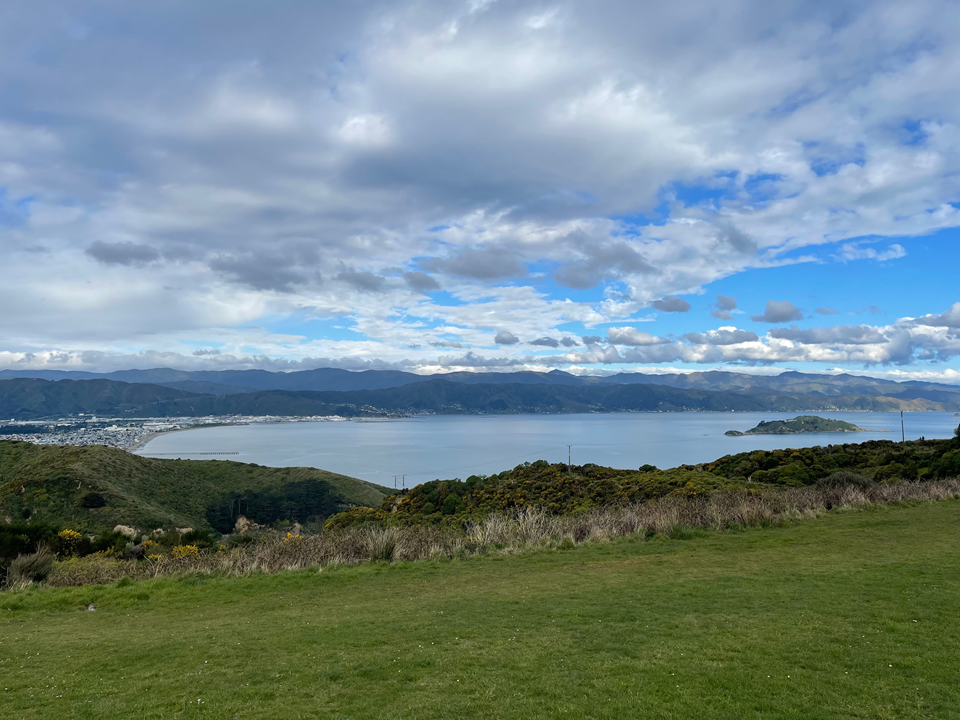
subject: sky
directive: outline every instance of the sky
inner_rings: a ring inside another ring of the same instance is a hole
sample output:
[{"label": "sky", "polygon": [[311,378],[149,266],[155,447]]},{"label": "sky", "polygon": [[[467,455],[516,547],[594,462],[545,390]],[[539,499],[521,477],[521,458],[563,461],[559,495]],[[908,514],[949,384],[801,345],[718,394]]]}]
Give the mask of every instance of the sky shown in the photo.
[{"label": "sky", "polygon": [[955,2],[680,1],[665,3],[496,0],[331,2],[8,0],[0,6],[0,368],[107,371],[127,368],[402,369],[416,372],[550,370],[590,373],[711,370],[845,372],[960,383],[960,5]]}]

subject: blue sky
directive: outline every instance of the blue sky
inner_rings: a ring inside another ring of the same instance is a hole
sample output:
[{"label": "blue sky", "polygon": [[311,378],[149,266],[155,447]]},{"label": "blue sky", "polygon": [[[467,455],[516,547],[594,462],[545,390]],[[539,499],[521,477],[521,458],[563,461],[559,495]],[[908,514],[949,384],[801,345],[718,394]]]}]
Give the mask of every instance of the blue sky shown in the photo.
[{"label": "blue sky", "polygon": [[960,129],[955,80],[960,61],[960,10],[955,3],[678,2],[662,7],[617,0],[599,5],[575,0],[330,3],[172,2],[136,8],[114,0],[14,0],[0,35],[0,367],[105,370],[133,367],[296,369],[327,366],[439,372],[457,370],[683,371],[730,367],[747,372],[836,371],[960,382]]}]

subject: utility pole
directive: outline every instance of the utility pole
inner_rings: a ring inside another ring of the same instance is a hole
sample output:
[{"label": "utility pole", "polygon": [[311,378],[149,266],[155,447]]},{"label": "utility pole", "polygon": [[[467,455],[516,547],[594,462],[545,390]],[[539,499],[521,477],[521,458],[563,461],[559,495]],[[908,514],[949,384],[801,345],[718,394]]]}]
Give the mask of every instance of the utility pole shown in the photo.
[{"label": "utility pole", "polygon": [[901,418],[902,440],[902,442],[905,442],[905,436],[904,419],[904,415],[902,409],[900,412]]},{"label": "utility pole", "polygon": [[567,445],[568,449],[568,472],[572,472],[571,459],[572,450],[571,452],[572,445],[569,444]]}]

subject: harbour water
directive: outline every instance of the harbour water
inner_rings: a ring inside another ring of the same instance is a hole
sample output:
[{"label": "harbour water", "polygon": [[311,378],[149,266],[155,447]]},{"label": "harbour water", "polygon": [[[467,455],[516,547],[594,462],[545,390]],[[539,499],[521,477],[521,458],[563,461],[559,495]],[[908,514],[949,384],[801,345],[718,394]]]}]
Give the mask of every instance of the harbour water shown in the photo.
[{"label": "harbour water", "polygon": [[[710,461],[726,455],[753,450],[847,443],[878,439],[901,440],[900,413],[836,413],[819,413],[823,417],[847,421],[874,432],[726,437],[725,430],[748,430],[761,421],[796,417],[797,413],[650,413],[547,415],[431,416],[392,420],[285,423],[214,427],[159,435],[136,452],[144,456],[209,460],[214,454],[230,454],[225,459],[271,466],[309,466],[345,474],[390,487],[405,481],[407,487],[426,481],[500,472],[527,461],[567,462],[568,448],[574,464],[592,463],[630,469],[649,463],[664,468]],[[906,439],[951,437],[960,420],[951,413],[906,413]]]}]

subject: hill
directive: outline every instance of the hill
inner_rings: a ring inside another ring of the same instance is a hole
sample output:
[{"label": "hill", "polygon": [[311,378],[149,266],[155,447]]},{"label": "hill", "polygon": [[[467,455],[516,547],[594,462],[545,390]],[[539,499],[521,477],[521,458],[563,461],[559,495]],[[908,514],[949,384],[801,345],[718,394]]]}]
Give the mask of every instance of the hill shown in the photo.
[{"label": "hill", "polygon": [[218,460],[200,461],[142,458],[118,449],[103,447],[40,446],[22,442],[0,441],[0,519],[46,523],[94,532],[123,524],[145,529],[178,527],[211,528],[226,532],[239,512],[253,518],[259,511],[266,522],[284,519],[304,521],[314,514],[322,517],[351,505],[378,506],[387,493],[385,489],[357,479],[310,468],[275,468]]},{"label": "hill", "polygon": [[946,403],[960,395],[960,386],[917,381],[899,382],[859,375],[807,373],[788,371],[775,375],[759,375],[721,371],[682,373],[655,373],[626,372],[603,376],[576,375],[558,370],[547,372],[456,372],[425,375],[389,370],[350,371],[336,368],[326,368],[289,372],[273,372],[260,370],[186,371],[163,368],[141,370],[125,370],[99,374],[79,371],[33,370],[0,370],[0,379],[25,378],[86,380],[101,379],[131,383],[147,383],[214,395],[256,390],[331,391],[379,390],[438,380],[466,384],[508,384],[576,386],[645,384],[684,389],[768,394],[775,393],[826,395],[859,395],[892,397],[904,400],[923,399]]},{"label": "hill", "polygon": [[[927,393],[940,398],[912,397],[916,392],[904,390],[900,395],[793,393],[756,389],[709,390],[640,383],[576,385],[525,383],[493,384],[431,380],[378,390],[324,391],[261,390],[247,393],[239,386],[226,386],[217,394],[206,394],[148,384],[136,384],[104,380],[62,380],[14,379],[0,381],[0,416],[25,420],[89,413],[107,414],[126,418],[224,415],[336,415],[352,417],[422,414],[543,413],[723,411],[940,411],[960,409],[960,395],[938,390]],[[209,390],[209,385],[185,385],[180,386]]]},{"label": "hill", "polygon": [[799,416],[790,420],[761,421],[756,427],[743,432],[731,429],[724,434],[728,436],[736,436],[766,434],[827,433],[832,432],[866,432],[854,424],[845,421],[831,420],[815,416]]},{"label": "hill", "polygon": [[863,443],[766,451],[760,450],[725,456],[709,463],[662,470],[648,464],[638,469],[618,469],[591,464],[571,467],[539,461],[523,464],[499,474],[428,482],[387,497],[379,509],[358,508],[333,516],[327,523],[330,528],[369,524],[455,524],[492,513],[506,513],[537,507],[556,514],[578,513],[594,507],[653,500],[668,496],[703,497],[720,490],[743,489],[760,492],[782,488],[843,483],[866,486],[896,479],[919,481],[960,477],[960,435],[951,440],[920,440],[907,442],[873,441]]}]

